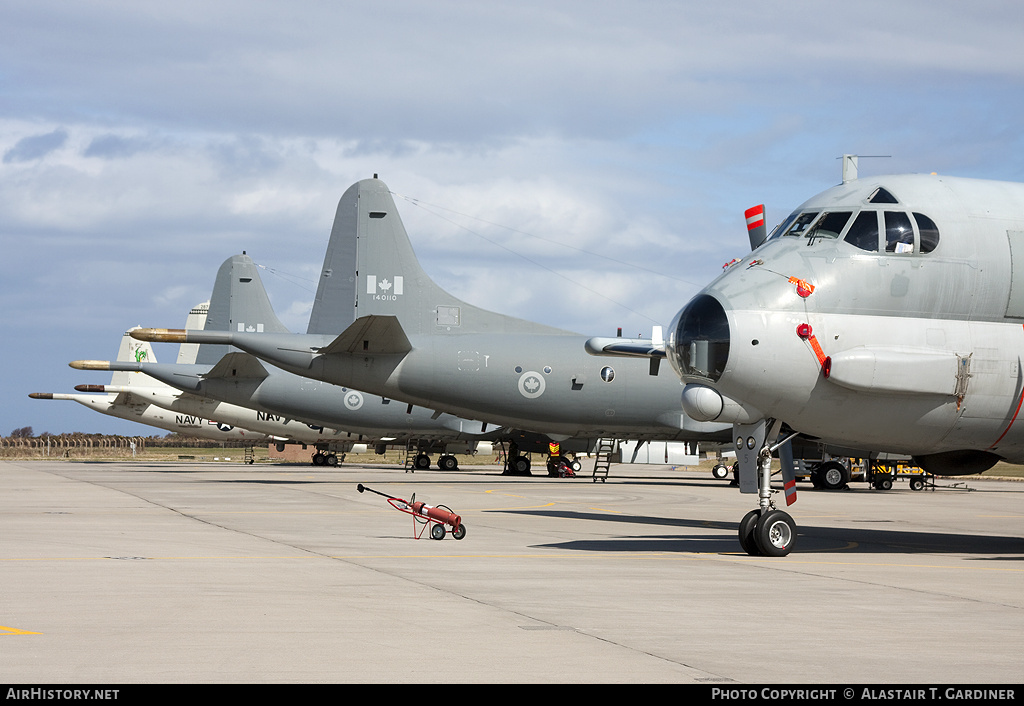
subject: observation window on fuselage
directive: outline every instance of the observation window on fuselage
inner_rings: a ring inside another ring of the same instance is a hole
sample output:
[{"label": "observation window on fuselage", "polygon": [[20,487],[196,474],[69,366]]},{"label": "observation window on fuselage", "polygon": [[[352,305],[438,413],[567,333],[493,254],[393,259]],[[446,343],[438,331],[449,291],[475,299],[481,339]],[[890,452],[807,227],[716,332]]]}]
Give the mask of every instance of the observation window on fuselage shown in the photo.
[{"label": "observation window on fuselage", "polygon": [[912,214],[916,221],[919,233],[920,253],[927,253],[933,251],[938,244],[939,238],[939,232],[935,223],[927,216],[916,212]]},{"label": "observation window on fuselage", "polygon": [[914,253],[914,236],[913,227],[907,212],[887,211],[884,213],[886,242],[886,252],[899,254]]},{"label": "observation window on fuselage", "polygon": [[844,240],[852,245],[863,250],[871,252],[877,252],[879,248],[879,239],[878,216],[876,211],[862,211],[856,218]]},{"label": "observation window on fuselage", "polygon": [[868,203],[872,203],[876,204],[880,203],[889,204],[894,204],[899,202],[889,191],[882,187],[878,187],[867,199]]},{"label": "observation window on fuselage", "polygon": [[807,238],[837,238],[845,227],[851,217],[852,212],[825,212],[822,216],[807,233]]},{"label": "observation window on fuselage", "polygon": [[913,218],[905,212],[864,210],[858,214],[844,237],[844,241],[862,250],[870,252],[878,252],[880,247],[879,234],[879,216],[883,216],[884,222],[883,231],[885,235],[885,252],[894,254],[929,253],[936,249],[939,239],[938,227],[929,217],[919,213],[913,213]]}]

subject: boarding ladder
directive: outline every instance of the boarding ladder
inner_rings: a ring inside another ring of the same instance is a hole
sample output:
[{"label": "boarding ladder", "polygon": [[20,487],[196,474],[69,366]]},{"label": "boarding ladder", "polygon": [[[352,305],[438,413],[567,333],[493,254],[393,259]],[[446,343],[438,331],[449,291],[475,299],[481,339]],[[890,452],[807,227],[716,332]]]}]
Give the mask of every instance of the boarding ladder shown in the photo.
[{"label": "boarding ladder", "polygon": [[604,483],[608,476],[612,458],[618,449],[618,441],[615,439],[598,439],[596,451],[596,459],[592,479],[595,483],[599,480]]},{"label": "boarding ladder", "polygon": [[406,455],[404,463],[405,473],[414,473],[415,470],[416,458],[419,452],[418,445],[414,440],[408,440],[406,446]]}]

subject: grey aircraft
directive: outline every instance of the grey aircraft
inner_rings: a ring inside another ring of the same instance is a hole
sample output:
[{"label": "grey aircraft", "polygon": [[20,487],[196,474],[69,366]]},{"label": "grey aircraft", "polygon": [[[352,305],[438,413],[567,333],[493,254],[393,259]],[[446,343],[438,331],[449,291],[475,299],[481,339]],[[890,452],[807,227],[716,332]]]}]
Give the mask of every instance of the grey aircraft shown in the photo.
[{"label": "grey aircraft", "polygon": [[[355,311],[355,321],[330,333],[295,335],[269,332],[144,329],[132,334],[143,340],[231,345],[298,375],[512,429],[541,434],[568,447],[574,443],[592,447],[599,438],[700,441],[715,444],[728,442],[731,425],[718,422],[696,422],[683,414],[679,401],[683,384],[653,361],[624,359],[612,365],[585,354],[585,336],[480,309],[450,295],[430,279],[417,260],[391,194],[384,183],[376,178],[360,181],[348,189],[339,202],[322,276],[350,295],[348,311]],[[513,443],[509,451],[510,465],[528,473],[529,461]]]},{"label": "grey aircraft", "polygon": [[[116,362],[85,360],[70,363],[76,369],[128,371],[140,372],[171,387],[173,394],[164,389],[150,391],[147,398],[157,405],[180,412],[204,413],[222,419],[231,419],[280,438],[311,444],[318,450],[312,457],[314,465],[337,465],[339,452],[347,452],[356,443],[370,444],[382,451],[385,446],[412,443],[416,451],[412,461],[414,468],[425,469],[430,465],[430,451],[441,451],[438,466],[444,470],[457,470],[456,454],[476,451],[477,442],[498,436],[499,430],[493,425],[453,416],[305,378],[265,365],[252,356],[217,345],[203,344],[197,346],[195,364],[162,364],[145,360]],[[201,326],[205,331],[248,330],[275,333],[288,333],[273,311],[254,261],[245,253],[228,258],[218,270],[206,318]],[[323,310],[334,296],[325,278],[311,316],[311,327],[326,325],[329,319]]]},{"label": "grey aircraft", "polygon": [[[196,414],[184,414],[172,412],[153,403],[148,393],[152,391],[149,380],[141,375],[115,371],[111,376],[110,391],[92,389],[83,393],[32,393],[28,396],[35,399],[67,400],[76,402],[103,414],[144,424],[177,433],[220,441],[244,441],[249,444],[266,443],[271,437],[220,420],[216,420]],[[152,349],[147,343],[138,341],[125,332],[121,340],[117,360],[127,364],[137,360],[156,360]]]},{"label": "grey aircraft", "polygon": [[693,418],[731,423],[741,467],[741,490],[759,493],[759,506],[740,522],[740,542],[750,554],[785,555],[792,547],[796,527],[788,514],[774,508],[769,487],[770,451],[795,433],[836,443],[911,455],[924,470],[943,476],[979,473],[1001,460],[1024,463],[1024,422],[1018,419],[1024,399],[1024,376],[1020,352],[1024,343],[1024,184],[945,177],[932,174],[850,179],[804,202],[765,239],[752,235],[753,251],[693,297],[672,322],[666,344],[668,358],[684,383],[683,406]]}]

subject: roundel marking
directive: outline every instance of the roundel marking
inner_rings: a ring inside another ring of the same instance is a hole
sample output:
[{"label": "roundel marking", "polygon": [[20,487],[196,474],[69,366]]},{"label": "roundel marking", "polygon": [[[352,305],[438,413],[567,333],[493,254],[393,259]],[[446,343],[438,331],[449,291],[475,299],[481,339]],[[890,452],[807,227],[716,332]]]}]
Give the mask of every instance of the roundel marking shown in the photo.
[{"label": "roundel marking", "polygon": [[518,384],[518,389],[523,396],[529,399],[533,399],[539,397],[545,390],[546,384],[542,376],[537,371],[526,371],[520,378]]},{"label": "roundel marking", "polygon": [[360,392],[353,390],[348,390],[344,397],[344,402],[347,409],[352,410],[358,410],[363,405],[364,399]]}]

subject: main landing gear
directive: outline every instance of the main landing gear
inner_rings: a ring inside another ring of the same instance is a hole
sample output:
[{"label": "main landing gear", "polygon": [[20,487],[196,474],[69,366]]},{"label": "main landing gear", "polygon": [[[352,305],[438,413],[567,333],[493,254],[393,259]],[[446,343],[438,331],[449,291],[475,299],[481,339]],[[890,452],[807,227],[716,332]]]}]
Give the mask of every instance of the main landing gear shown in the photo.
[{"label": "main landing gear", "polygon": [[340,461],[344,459],[344,453],[339,460],[339,455],[332,452],[326,452],[319,450],[311,456],[311,461],[314,466],[335,466],[339,465]]}]

